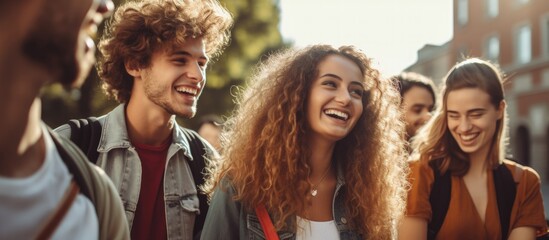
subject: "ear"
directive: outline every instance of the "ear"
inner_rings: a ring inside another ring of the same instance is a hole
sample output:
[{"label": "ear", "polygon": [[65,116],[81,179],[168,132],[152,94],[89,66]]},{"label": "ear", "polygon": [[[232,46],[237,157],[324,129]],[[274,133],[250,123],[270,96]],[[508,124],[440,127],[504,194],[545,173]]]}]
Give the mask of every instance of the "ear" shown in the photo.
[{"label": "ear", "polygon": [[124,63],[125,68],[128,74],[133,77],[136,78],[140,78],[141,76],[141,69],[134,64],[135,63],[130,63],[130,62],[126,60]]},{"label": "ear", "polygon": [[498,120],[499,120],[503,118],[506,107],[506,103],[505,100],[502,100],[499,105],[498,110],[497,108]]}]

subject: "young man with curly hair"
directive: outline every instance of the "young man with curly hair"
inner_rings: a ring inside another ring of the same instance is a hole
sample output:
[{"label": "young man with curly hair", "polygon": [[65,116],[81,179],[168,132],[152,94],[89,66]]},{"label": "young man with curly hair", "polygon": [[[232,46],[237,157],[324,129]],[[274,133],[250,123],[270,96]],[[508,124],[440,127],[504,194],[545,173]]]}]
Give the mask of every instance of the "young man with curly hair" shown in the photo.
[{"label": "young man with curly hair", "polygon": [[[99,75],[107,94],[122,104],[98,120],[102,128],[99,144],[97,164],[109,175],[117,188],[122,199],[133,239],[191,239],[198,236],[202,228],[200,221],[195,221],[206,214],[199,205],[198,195],[200,191],[193,178],[191,167],[192,161],[204,161],[195,158],[190,146],[192,142],[186,134],[190,131],[179,126],[175,120],[175,116],[191,118],[195,115],[197,101],[205,85],[206,78],[205,74],[210,58],[218,56],[229,40],[233,20],[229,12],[215,0],[193,1],[164,1],[147,0],[136,2],[128,2],[118,8],[100,42],[99,49],[104,57],[99,62]],[[209,144],[204,143],[207,160],[217,153]],[[70,136],[70,127],[63,125],[57,131]]]}]

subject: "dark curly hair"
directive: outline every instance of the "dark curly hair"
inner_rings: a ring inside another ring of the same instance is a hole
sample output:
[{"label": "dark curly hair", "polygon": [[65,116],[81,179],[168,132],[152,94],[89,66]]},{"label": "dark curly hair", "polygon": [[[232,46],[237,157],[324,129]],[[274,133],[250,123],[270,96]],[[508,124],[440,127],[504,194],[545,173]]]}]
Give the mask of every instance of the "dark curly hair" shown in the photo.
[{"label": "dark curly hair", "polygon": [[398,75],[391,77],[395,86],[396,86],[400,93],[403,98],[405,93],[414,87],[419,87],[424,89],[428,91],[431,95],[434,105],[436,105],[436,88],[434,82],[429,78],[421,74],[414,72],[403,72]]},{"label": "dark curly hair", "polygon": [[246,89],[241,92],[237,101],[238,107],[233,117],[228,119],[222,137],[223,157],[215,168],[209,170],[213,176],[206,188],[210,193],[225,178],[230,179],[236,190],[236,198],[249,208],[264,203],[274,215],[275,223],[279,228],[284,227],[286,220],[303,211],[311,197],[308,193],[312,187],[307,177],[311,168],[308,159],[312,150],[305,139],[306,132],[310,130],[306,119],[307,101],[311,86],[319,73],[318,67],[328,56],[335,55],[342,56],[354,62],[361,69],[365,91],[362,101],[363,105],[363,112],[352,131],[344,138],[337,142],[333,153],[344,173],[346,188],[344,200],[355,228],[370,239],[394,239],[396,224],[403,213],[405,198],[406,175],[404,141],[403,134],[405,125],[399,120],[398,104],[400,96],[389,80],[381,79],[379,72],[371,66],[370,59],[363,53],[353,47],[347,46],[336,48],[326,45],[315,45],[299,50],[287,50],[272,56],[260,66]]},{"label": "dark curly hair", "polygon": [[107,95],[113,97],[119,102],[128,102],[133,84],[133,77],[126,72],[125,63],[135,67],[144,68],[148,67],[153,53],[164,46],[184,44],[186,39],[190,37],[195,38],[199,37],[203,38],[207,54],[211,57],[217,57],[229,42],[230,34],[230,29],[233,23],[230,13],[215,0],[146,0],[135,2],[128,2],[118,8],[114,16],[107,24],[106,30],[99,44],[99,50],[103,56],[98,63],[98,71]]}]

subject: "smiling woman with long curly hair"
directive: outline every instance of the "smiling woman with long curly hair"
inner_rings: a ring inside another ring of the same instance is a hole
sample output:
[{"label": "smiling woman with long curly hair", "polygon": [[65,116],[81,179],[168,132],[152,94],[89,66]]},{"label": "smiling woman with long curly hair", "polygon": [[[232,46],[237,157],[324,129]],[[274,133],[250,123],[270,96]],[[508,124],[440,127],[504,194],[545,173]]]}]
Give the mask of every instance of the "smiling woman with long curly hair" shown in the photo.
[{"label": "smiling woman with long curly hair", "polygon": [[403,212],[405,201],[406,170],[405,166],[404,127],[398,115],[399,95],[388,81],[382,80],[378,71],[372,68],[370,59],[353,47],[345,46],[338,48],[325,45],[315,45],[299,50],[287,50],[274,55],[260,65],[247,87],[239,93],[238,107],[232,118],[228,119],[222,136],[223,158],[211,168],[212,177],[206,189],[214,195],[202,234],[202,239],[255,239],[264,235],[254,210],[257,206],[265,206],[271,217],[278,235],[282,239],[296,237],[306,239],[322,233],[325,240],[332,234],[336,239],[395,239],[396,225]]}]

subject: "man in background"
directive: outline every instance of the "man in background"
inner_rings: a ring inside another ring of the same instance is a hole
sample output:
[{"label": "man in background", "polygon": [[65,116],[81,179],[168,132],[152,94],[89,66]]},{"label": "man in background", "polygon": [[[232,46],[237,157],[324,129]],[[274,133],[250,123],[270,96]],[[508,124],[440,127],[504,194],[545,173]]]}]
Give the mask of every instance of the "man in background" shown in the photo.
[{"label": "man in background", "polygon": [[220,141],[222,129],[222,120],[216,115],[207,115],[203,117],[202,116],[200,125],[197,131],[199,135],[211,144],[217,151],[221,151],[221,145]]},{"label": "man in background", "polygon": [[431,113],[435,106],[436,101],[435,88],[433,81],[425,76],[418,73],[410,72],[404,72],[396,76],[393,76],[392,78],[399,90],[402,98],[401,105],[406,126],[406,134],[408,141],[416,134],[419,128],[423,126],[431,117]]}]

